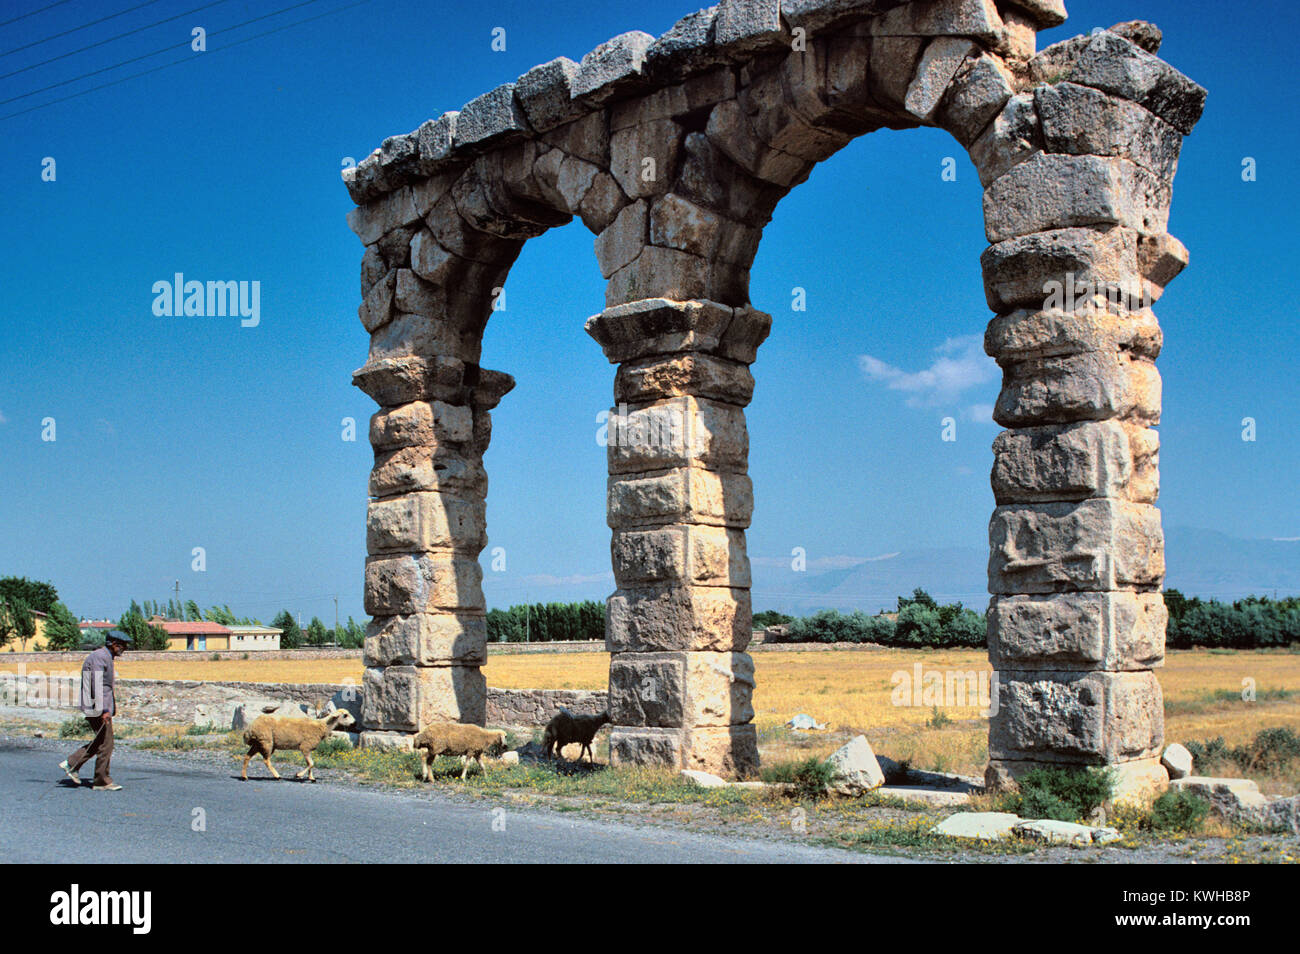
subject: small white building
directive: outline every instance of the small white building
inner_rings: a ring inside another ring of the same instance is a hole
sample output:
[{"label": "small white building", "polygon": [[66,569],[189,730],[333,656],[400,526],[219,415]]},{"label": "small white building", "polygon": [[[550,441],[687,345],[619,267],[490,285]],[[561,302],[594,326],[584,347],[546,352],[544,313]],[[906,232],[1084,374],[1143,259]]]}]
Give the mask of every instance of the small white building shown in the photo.
[{"label": "small white building", "polygon": [[229,631],[229,650],[255,651],[276,650],[280,649],[280,641],[282,630],[277,628],[255,625],[231,625],[226,627]]}]

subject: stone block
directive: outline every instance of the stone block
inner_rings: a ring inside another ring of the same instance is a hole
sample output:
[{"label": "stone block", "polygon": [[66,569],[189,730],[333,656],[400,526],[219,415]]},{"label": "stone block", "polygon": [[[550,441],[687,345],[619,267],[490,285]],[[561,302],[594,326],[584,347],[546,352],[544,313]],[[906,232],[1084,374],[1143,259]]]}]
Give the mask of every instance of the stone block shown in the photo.
[{"label": "stone block", "polygon": [[684,651],[743,652],[751,637],[752,616],[749,590],[740,588],[669,585],[621,588],[609,598],[606,642],[608,651],[638,653]]},{"label": "stone block", "polygon": [[719,0],[714,25],[714,42],[719,51],[736,59],[746,59],[751,54],[784,46],[788,47],[789,39],[781,21],[781,0]]},{"label": "stone block", "polygon": [[364,610],[373,616],[403,615],[441,610],[462,610],[483,611],[484,600],[481,588],[482,570],[473,556],[441,553],[397,556],[373,556],[366,560]]},{"label": "stone block", "polygon": [[963,37],[941,36],[931,41],[924,50],[904,100],[906,110],[922,121],[930,121],[953,80],[969,56],[978,51],[978,47]]},{"label": "stone block", "polygon": [[611,767],[625,766],[661,767],[679,770],[684,767],[683,754],[685,731],[678,728],[668,728],[613,725],[609,737]]},{"label": "stone block", "polygon": [[367,513],[367,551],[372,554],[388,551],[407,552],[427,552],[438,549],[454,548],[479,549],[486,544],[485,521],[485,504],[483,499],[464,498],[442,493],[414,493],[406,495],[369,502]]},{"label": "stone block", "polygon": [[1016,236],[1064,227],[1119,224],[1149,235],[1166,231],[1171,195],[1170,187],[1148,171],[1126,159],[1040,153],[1015,166],[991,183],[984,196],[986,234],[989,242],[1000,242]]},{"label": "stone block", "polygon": [[611,528],[618,529],[660,525],[671,522],[685,522],[742,529],[749,525],[753,508],[752,482],[745,474],[720,473],[696,467],[684,467],[651,476],[613,476],[609,479],[607,498],[607,519]]},{"label": "stone block", "polygon": [[680,150],[685,131],[673,119],[657,119],[621,129],[611,134],[609,171],[626,195],[633,198],[657,195],[667,192],[675,179]]},{"label": "stone block", "polygon": [[1032,93],[1021,93],[1011,97],[1000,111],[970,146],[970,155],[982,183],[986,188],[1013,168],[1042,151],[1042,136]]},{"label": "stone block", "polygon": [[1152,589],[1162,584],[1165,570],[1163,537],[1159,511],[1153,506],[1106,499],[1077,502],[996,507],[990,522],[989,591],[996,595],[1115,590],[1136,587]]},{"label": "stone block", "polygon": [[1166,748],[1161,758],[1161,763],[1169,773],[1171,780],[1182,779],[1192,775],[1194,766],[1192,756],[1189,750],[1179,743],[1173,743]]},{"label": "stone block", "polygon": [[514,95],[515,83],[507,83],[479,96],[465,105],[460,111],[455,124],[454,137],[454,148],[483,148],[525,136],[531,132],[528,122]]},{"label": "stone block", "polygon": [[1003,385],[995,406],[994,419],[1006,428],[1123,418],[1139,424],[1153,425],[1159,422],[1161,403],[1161,379],[1152,361],[1123,352],[1097,352],[1037,358],[1004,365]]},{"label": "stone block", "polygon": [[363,680],[362,724],[368,730],[413,732],[433,721],[446,721],[483,724],[486,712],[486,682],[479,668],[470,666],[425,667],[407,666],[367,667]]},{"label": "stone block", "polygon": [[419,167],[420,173],[427,176],[433,174],[445,166],[452,155],[459,112],[452,111],[443,114],[436,119],[428,120],[419,127],[416,133],[418,151]]},{"label": "stone block", "polygon": [[616,373],[614,391],[616,403],[637,403],[691,394],[744,407],[753,397],[754,379],[747,366],[742,363],[696,352],[662,355],[623,362]]},{"label": "stone block", "polygon": [[1067,15],[1064,0],[999,0],[999,4],[1022,11],[1030,17],[1038,27],[1045,28],[1059,25],[1067,20]]},{"label": "stone block", "polygon": [[613,535],[612,550],[615,578],[620,586],[675,582],[714,586],[749,587],[751,579],[743,530],[691,525],[674,525],[642,530],[616,530]]},{"label": "stone block", "polygon": [[1041,123],[1046,152],[1080,155],[1113,156],[1127,159],[1146,169],[1165,182],[1171,182],[1175,174],[1183,137],[1175,128],[1137,104],[1073,83],[1060,83],[1055,85],[1041,85],[1034,89],[1036,108]]},{"label": "stone block", "polygon": [[953,79],[933,116],[936,125],[948,131],[968,148],[993,121],[1016,91],[1016,78],[999,58],[985,53],[967,59]]},{"label": "stone block", "polygon": [[416,614],[376,618],[367,626],[362,663],[368,667],[399,666],[483,666],[487,660],[487,634],[485,616],[473,614]]},{"label": "stone block", "polygon": [[705,771],[722,777],[742,780],[754,778],[758,774],[759,760],[756,729],[752,724],[742,725],[694,727],[684,730],[683,769]]},{"label": "stone block", "polygon": [[595,242],[597,260],[603,277],[608,279],[637,258],[647,244],[647,220],[648,208],[645,200],[626,205],[606,229],[600,233]]},{"label": "stone block", "polygon": [[913,2],[898,6],[872,21],[870,27],[873,36],[962,36],[975,38],[988,45],[996,44],[1002,32],[1002,22],[993,0],[913,0]]},{"label": "stone block", "polygon": [[664,355],[673,355],[685,352],[711,353],[720,350],[723,337],[734,317],[734,308],[711,301],[674,300],[662,297],[651,297],[610,307],[586,320],[585,331],[600,344],[611,364]]},{"label": "stone block", "polygon": [[1025,673],[1001,672],[999,683],[999,708],[990,720],[989,754],[992,760],[1031,760],[1048,763],[1105,764],[1158,757],[1163,741],[1163,702],[1159,684],[1153,672],[1043,672]]},{"label": "stone block", "polygon": [[1138,234],[1130,229],[1110,227],[1106,228],[1066,228],[1028,234],[991,245],[981,255],[986,298],[992,310],[1000,314],[1019,307],[1046,309],[1050,298],[1059,297],[1065,310],[1074,310],[1076,306],[1093,307],[1096,294],[1127,303],[1142,299],[1142,283],[1138,262]]},{"label": "stone block", "polygon": [[1079,55],[1067,77],[1070,82],[1091,87],[1135,102],[1171,125],[1184,135],[1188,134],[1201,116],[1207,96],[1206,90],[1163,61],[1116,33],[1101,31],[1094,36]]},{"label": "stone block", "polygon": [[448,492],[481,496],[486,493],[487,477],[480,460],[472,453],[466,455],[447,445],[432,446],[416,446],[377,452],[369,483],[370,496],[381,498],[421,491]]},{"label": "stone block", "polygon": [[735,405],[689,396],[682,396],[639,407],[613,408],[609,419],[607,449],[609,472],[615,474],[660,470],[694,464],[716,470],[743,473],[747,467],[748,437],[743,410]]},{"label": "stone block", "polygon": [[559,57],[524,73],[515,83],[514,94],[530,126],[540,134],[579,118],[588,111],[588,106],[572,99],[572,85],[580,66],[566,57]]},{"label": "stone block", "polygon": [[370,288],[358,310],[358,316],[366,331],[372,333],[387,324],[393,316],[393,300],[397,269],[388,272]]},{"label": "stone block", "polygon": [[632,31],[615,37],[597,47],[583,57],[571,82],[571,94],[573,98],[591,107],[603,105],[618,96],[643,84],[642,67],[646,52],[656,38],[641,31]]},{"label": "stone block", "polygon": [[1144,503],[1155,503],[1159,487],[1158,457],[1159,437],[1156,430],[1110,420],[1003,431],[995,440],[991,482],[997,504],[1048,502],[1108,497]]},{"label": "stone block", "polygon": [[688,14],[655,40],[646,51],[643,66],[644,73],[654,82],[671,82],[708,69],[722,61],[722,54],[713,44],[715,18],[719,8],[715,6]]},{"label": "stone block", "polygon": [[405,186],[349,211],[347,218],[349,226],[365,245],[375,244],[385,234],[399,228],[416,223],[420,217],[415,205],[413,192],[409,186]]},{"label": "stone block", "polygon": [[1005,366],[1035,358],[1076,355],[1088,352],[1114,353],[1125,352],[1137,357],[1154,360],[1159,354],[1162,346],[1162,334],[1154,314],[1148,309],[1126,314],[1115,314],[1094,310],[1070,311],[1053,309],[1041,311],[1020,310],[991,319],[985,335],[985,350]]},{"label": "stone block", "polygon": [[467,407],[450,405],[440,401],[416,401],[399,407],[382,409],[372,416],[370,424],[370,440],[373,447],[379,449],[415,446],[430,446],[437,442],[462,442],[472,438],[472,410]]},{"label": "stone block", "polygon": [[1142,671],[1163,665],[1167,613],[1161,593],[1117,592],[998,596],[992,599],[987,613],[990,661],[996,670],[1079,670]]},{"label": "stone block", "polygon": [[753,718],[752,694],[754,686],[754,663],[747,654],[723,652],[670,652],[666,653],[618,653],[611,658],[609,708],[611,720],[615,725],[673,727],[728,726],[748,724]]}]

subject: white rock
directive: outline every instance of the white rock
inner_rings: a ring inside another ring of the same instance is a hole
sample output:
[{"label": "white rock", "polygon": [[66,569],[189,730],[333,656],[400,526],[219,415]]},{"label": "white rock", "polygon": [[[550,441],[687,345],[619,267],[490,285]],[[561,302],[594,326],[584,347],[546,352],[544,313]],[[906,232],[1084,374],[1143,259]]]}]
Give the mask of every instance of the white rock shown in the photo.
[{"label": "white rock", "polygon": [[1080,847],[1092,844],[1093,838],[1093,829],[1089,826],[1068,822],[1046,819],[1018,823],[1013,830],[1016,835],[1025,840],[1048,844],[1064,844]]},{"label": "white rock", "polygon": [[511,750],[503,753],[500,757],[498,761],[504,764],[513,765],[519,764],[520,760],[520,752]]},{"label": "white rock", "polygon": [[720,777],[700,770],[682,770],[680,774],[685,778],[704,788],[713,788],[726,787],[729,783]]},{"label": "white rock", "polygon": [[800,712],[785,724],[787,728],[798,730],[825,730],[826,724],[817,722],[812,716]]},{"label": "white rock", "polygon": [[884,775],[865,736],[860,735],[850,740],[827,760],[834,772],[831,790],[847,796],[857,796],[880,787],[885,783]]},{"label": "white rock", "polygon": [[1193,758],[1191,754],[1182,744],[1174,743],[1165,748],[1162,758],[1162,763],[1169,773],[1171,779],[1181,779],[1190,776],[1193,770]]},{"label": "white rock", "polygon": [[1122,834],[1116,829],[1107,827],[1096,827],[1092,829],[1092,843],[1098,845],[1103,845],[1118,841],[1123,838]]},{"label": "white rock", "polygon": [[878,795],[923,803],[935,806],[955,806],[970,803],[970,793],[966,791],[915,786],[898,785],[896,786],[883,786],[874,790]]},{"label": "white rock", "polygon": [[987,840],[998,840],[1008,837],[1021,820],[1016,814],[997,812],[985,812],[981,813],[957,813],[950,816],[932,829],[933,833],[954,837]]}]

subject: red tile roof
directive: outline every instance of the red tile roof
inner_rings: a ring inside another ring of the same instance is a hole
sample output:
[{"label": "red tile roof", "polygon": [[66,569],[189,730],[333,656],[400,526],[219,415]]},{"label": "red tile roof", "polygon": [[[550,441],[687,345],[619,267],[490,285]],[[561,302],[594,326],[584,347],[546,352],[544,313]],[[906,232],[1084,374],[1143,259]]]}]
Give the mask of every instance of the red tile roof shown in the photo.
[{"label": "red tile roof", "polygon": [[227,635],[230,631],[226,626],[217,623],[206,621],[163,621],[150,623],[163,629],[169,636],[192,635]]}]

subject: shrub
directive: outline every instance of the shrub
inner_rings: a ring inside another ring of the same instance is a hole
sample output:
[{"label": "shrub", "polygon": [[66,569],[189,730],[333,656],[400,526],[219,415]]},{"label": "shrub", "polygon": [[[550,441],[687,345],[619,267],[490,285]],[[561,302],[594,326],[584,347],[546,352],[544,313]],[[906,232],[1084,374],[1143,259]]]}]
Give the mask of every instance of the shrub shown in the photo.
[{"label": "shrub", "polygon": [[826,796],[834,775],[834,768],[823,759],[812,757],[802,761],[778,763],[762,770],[763,780],[772,783],[783,783],[792,785],[791,797],[801,800],[816,800]]},{"label": "shrub", "polygon": [[1038,819],[1050,819],[1073,822],[1088,818],[1095,810],[1112,797],[1114,788],[1114,770],[1089,767],[1085,769],[1043,767],[1034,769],[1018,780],[1019,792],[1011,800],[1014,804],[1012,809],[1025,818]]},{"label": "shrub", "polygon": [[1220,762],[1233,764],[1239,771],[1275,771],[1286,767],[1300,756],[1300,734],[1288,727],[1271,727],[1259,731],[1250,743],[1237,747],[1230,747],[1221,736],[1212,740],[1186,742],[1186,747],[1198,765],[1208,765]]},{"label": "shrub", "polygon": [[59,738],[73,738],[89,734],[91,734],[92,730],[90,724],[84,716],[78,716],[65,721],[60,725],[59,732]]},{"label": "shrub", "polygon": [[1147,827],[1156,831],[1194,832],[1200,828],[1210,811],[1210,803],[1188,791],[1177,791],[1169,790],[1159,796],[1152,805],[1147,821]]},{"label": "shrub", "polygon": [[315,751],[317,755],[329,756],[338,754],[344,752],[351,751],[353,747],[349,740],[338,736],[331,735],[325,738],[318,746]]}]

